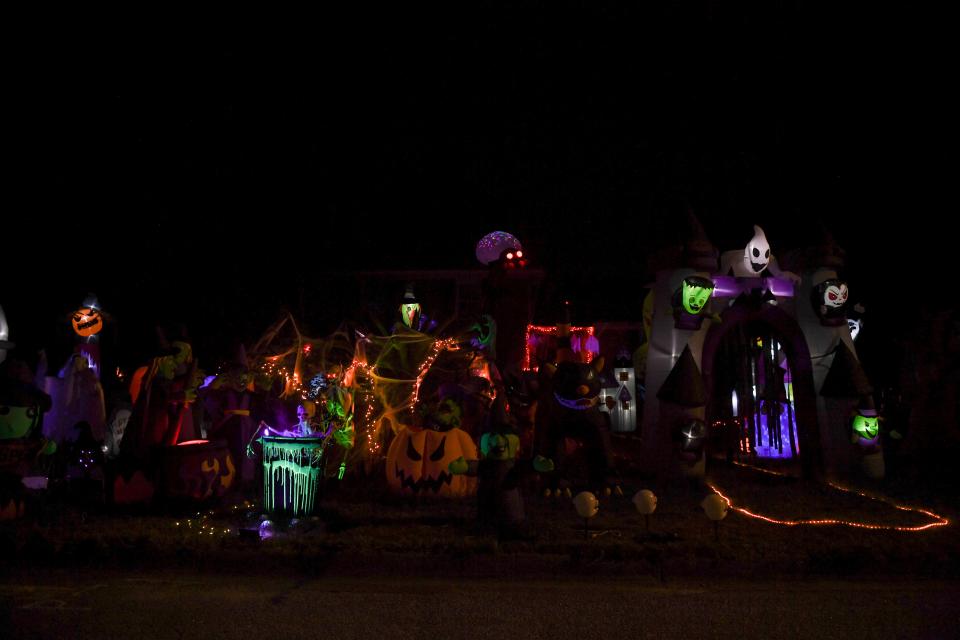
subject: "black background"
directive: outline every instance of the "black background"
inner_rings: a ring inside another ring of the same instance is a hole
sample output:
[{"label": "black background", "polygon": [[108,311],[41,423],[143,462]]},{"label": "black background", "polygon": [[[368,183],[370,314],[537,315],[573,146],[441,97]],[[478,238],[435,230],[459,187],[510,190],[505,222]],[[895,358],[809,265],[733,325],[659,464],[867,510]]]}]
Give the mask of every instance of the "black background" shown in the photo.
[{"label": "black background", "polygon": [[583,317],[639,320],[649,254],[679,239],[681,212],[691,206],[720,250],[742,247],[760,224],[777,253],[812,242],[823,222],[848,252],[851,296],[868,307],[866,337],[880,363],[923,309],[952,304],[942,285],[952,268],[951,201],[942,195],[952,180],[953,131],[945,53],[934,16],[909,16],[879,8],[788,2],[662,4],[588,10],[544,6],[451,12],[306,18],[291,15],[241,29],[222,23],[192,29],[163,28],[139,19],[114,29],[35,29],[11,62],[12,197],[3,216],[6,255],[0,299],[22,350],[71,348],[67,314],[92,290],[113,319],[109,347],[131,364],[154,349],[154,324],[185,323],[203,360],[220,358],[236,340],[252,342],[283,308],[306,311],[305,328],[315,336],[334,329],[347,311],[325,274],[364,269],[477,267],[472,248],[482,235],[497,228],[513,232]]}]

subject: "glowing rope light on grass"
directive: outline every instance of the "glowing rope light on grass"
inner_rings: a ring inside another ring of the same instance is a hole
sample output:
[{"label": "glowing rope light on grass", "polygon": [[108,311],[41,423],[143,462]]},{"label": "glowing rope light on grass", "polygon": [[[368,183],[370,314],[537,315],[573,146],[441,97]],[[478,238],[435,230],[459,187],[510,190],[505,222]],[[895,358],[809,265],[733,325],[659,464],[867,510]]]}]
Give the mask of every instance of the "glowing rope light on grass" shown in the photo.
[{"label": "glowing rope light on grass", "polygon": [[857,494],[863,497],[883,502],[900,510],[924,514],[938,521],[924,525],[911,527],[890,525],[883,525],[834,519],[781,520],[753,512],[745,508],[737,506],[713,484],[707,483],[710,488],[726,502],[729,508],[751,518],[758,519],[769,523],[790,526],[810,525],[814,526],[837,525],[876,530],[892,530],[910,532],[916,532],[947,525],[951,522],[946,518],[924,509],[899,505],[889,500],[840,486],[833,483],[828,483],[831,487],[844,492]]}]

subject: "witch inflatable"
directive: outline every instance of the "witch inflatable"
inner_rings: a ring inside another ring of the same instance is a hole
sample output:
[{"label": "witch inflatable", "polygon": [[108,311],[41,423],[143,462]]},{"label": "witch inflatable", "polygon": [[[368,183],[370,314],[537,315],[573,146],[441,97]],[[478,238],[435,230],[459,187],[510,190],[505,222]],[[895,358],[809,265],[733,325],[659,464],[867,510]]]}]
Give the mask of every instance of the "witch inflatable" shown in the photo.
[{"label": "witch inflatable", "polygon": [[529,539],[533,536],[526,519],[523,499],[520,492],[520,485],[524,476],[532,472],[543,473],[553,471],[554,467],[552,460],[538,456],[532,460],[518,460],[520,440],[506,412],[506,403],[502,396],[495,400],[487,430],[480,437],[480,459],[467,459],[462,456],[448,464],[449,474],[473,476],[478,478],[477,500],[478,510],[478,526],[481,531],[494,531],[503,539]]},{"label": "witch inflatable", "polygon": [[4,376],[0,376],[0,520],[13,519],[23,515],[24,507],[22,478],[32,472],[40,456],[53,454],[56,450],[56,444],[41,435],[41,415],[50,408],[50,397],[23,379],[13,369],[20,370],[19,362],[6,362],[8,366]]}]

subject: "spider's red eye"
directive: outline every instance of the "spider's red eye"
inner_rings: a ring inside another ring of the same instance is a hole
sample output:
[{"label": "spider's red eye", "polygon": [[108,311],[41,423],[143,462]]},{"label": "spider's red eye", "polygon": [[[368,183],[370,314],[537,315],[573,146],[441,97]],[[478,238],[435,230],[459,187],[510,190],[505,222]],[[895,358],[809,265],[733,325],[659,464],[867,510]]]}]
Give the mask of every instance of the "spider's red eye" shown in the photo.
[{"label": "spider's red eye", "polygon": [[514,254],[512,253],[507,253],[506,257],[508,260],[512,260],[514,256]]},{"label": "spider's red eye", "polygon": [[519,258],[523,256],[523,252],[518,250],[516,253],[516,256]]}]

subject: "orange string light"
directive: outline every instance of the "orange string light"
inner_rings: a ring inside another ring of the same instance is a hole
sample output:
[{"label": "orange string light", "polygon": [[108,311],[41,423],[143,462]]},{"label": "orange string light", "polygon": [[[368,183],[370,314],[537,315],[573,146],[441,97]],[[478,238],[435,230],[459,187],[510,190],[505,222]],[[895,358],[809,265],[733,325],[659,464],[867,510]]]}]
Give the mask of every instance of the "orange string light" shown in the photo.
[{"label": "orange string light", "polygon": [[884,498],[871,495],[832,483],[827,483],[832,487],[840,491],[856,494],[866,498],[883,502],[900,510],[925,514],[936,521],[925,525],[909,527],[890,525],[884,525],[833,519],[780,520],[759,514],[742,507],[735,506],[730,498],[725,495],[713,484],[707,483],[710,488],[726,502],[729,508],[751,518],[757,519],[774,524],[788,526],[811,525],[815,526],[832,525],[837,525],[876,530],[891,530],[911,532],[922,531],[950,524],[948,519],[925,509],[900,505]]}]

